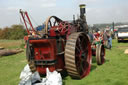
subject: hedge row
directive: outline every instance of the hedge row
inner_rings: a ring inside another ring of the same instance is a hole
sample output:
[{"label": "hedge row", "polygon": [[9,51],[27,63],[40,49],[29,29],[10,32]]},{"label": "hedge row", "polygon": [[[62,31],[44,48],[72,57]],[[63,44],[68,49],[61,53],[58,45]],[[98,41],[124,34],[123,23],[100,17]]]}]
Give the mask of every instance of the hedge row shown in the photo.
[{"label": "hedge row", "polygon": [[2,29],[0,29],[0,39],[7,39],[14,40],[23,39],[26,34],[27,36],[27,33],[23,26],[21,25],[13,25],[10,27],[6,27]]}]

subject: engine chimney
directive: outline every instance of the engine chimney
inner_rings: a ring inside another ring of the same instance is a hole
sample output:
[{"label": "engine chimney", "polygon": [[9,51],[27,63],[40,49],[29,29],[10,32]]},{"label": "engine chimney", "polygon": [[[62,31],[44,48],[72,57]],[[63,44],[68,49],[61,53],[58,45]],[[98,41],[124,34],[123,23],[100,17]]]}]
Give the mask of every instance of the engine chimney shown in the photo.
[{"label": "engine chimney", "polygon": [[81,4],[79,5],[80,9],[80,19],[81,23],[80,21],[81,25],[81,31],[84,31],[87,35],[88,33],[88,26],[87,25],[85,13],[86,13],[85,6],[87,5],[83,4]]},{"label": "engine chimney", "polygon": [[80,9],[80,16],[82,16],[86,13],[85,8],[86,5],[85,4],[81,4],[79,5]]}]

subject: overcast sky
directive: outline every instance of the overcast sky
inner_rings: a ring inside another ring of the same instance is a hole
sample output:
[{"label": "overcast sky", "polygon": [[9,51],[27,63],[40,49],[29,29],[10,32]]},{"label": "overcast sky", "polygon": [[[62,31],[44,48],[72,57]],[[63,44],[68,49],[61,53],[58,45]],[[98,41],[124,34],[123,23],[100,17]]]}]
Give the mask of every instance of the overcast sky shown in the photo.
[{"label": "overcast sky", "polygon": [[88,24],[103,23],[110,23],[114,21],[115,22],[128,22],[128,0],[0,0],[0,27],[3,27],[10,26],[13,24],[20,24],[20,18],[19,9],[22,9],[27,11],[38,24],[39,25],[43,23],[45,21],[48,16],[50,16],[54,15],[59,17],[63,20],[70,20],[72,19],[72,15],[75,14],[75,15],[79,14],[79,4],[82,3],[86,4],[87,22]]}]

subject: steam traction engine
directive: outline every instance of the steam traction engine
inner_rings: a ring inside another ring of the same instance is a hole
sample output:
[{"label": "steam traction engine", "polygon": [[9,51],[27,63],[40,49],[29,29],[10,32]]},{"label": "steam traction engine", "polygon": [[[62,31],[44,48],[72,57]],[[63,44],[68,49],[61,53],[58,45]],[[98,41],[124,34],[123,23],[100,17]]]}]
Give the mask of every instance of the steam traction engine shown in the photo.
[{"label": "steam traction engine", "polygon": [[92,55],[95,56],[96,56],[96,61],[98,65],[102,65],[105,61],[105,57],[104,59],[105,53],[105,42],[103,37],[103,33],[99,34],[100,33],[94,33],[94,39],[91,45],[92,51]]},{"label": "steam traction engine", "polygon": [[[80,18],[76,20],[74,18],[73,22],[70,23],[66,21],[64,21],[55,16],[51,16],[45,21],[44,26],[43,26],[41,31],[38,31],[34,29],[27,13],[20,10],[21,15],[25,24],[28,34],[28,36],[25,36],[26,46],[26,54],[29,65],[32,72],[38,71],[40,74],[41,75],[46,74],[46,68],[48,67],[50,71],[54,71],[55,70],[59,71],[66,70],[71,77],[74,78],[80,79],[84,77],[89,74],[91,66],[91,45],[88,34],[88,29],[86,21],[85,12],[85,5],[83,4],[81,5],[80,6]],[[28,29],[28,24],[29,24],[31,29]],[[27,22],[26,20],[25,18],[27,18]]]}]

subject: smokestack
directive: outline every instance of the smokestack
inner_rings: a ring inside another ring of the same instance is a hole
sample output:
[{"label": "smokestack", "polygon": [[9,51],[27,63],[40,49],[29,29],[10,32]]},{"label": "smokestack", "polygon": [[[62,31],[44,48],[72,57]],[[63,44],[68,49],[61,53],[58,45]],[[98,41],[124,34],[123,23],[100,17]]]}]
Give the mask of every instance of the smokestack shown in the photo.
[{"label": "smokestack", "polygon": [[85,13],[86,13],[85,6],[87,5],[83,4],[81,4],[79,5],[80,9],[80,14],[81,26],[82,31],[85,31],[86,34],[88,34],[88,26],[87,25]]},{"label": "smokestack", "polygon": [[82,14],[82,16],[86,13],[85,8],[86,5],[85,4],[81,4],[79,5],[80,9],[80,17]]}]

